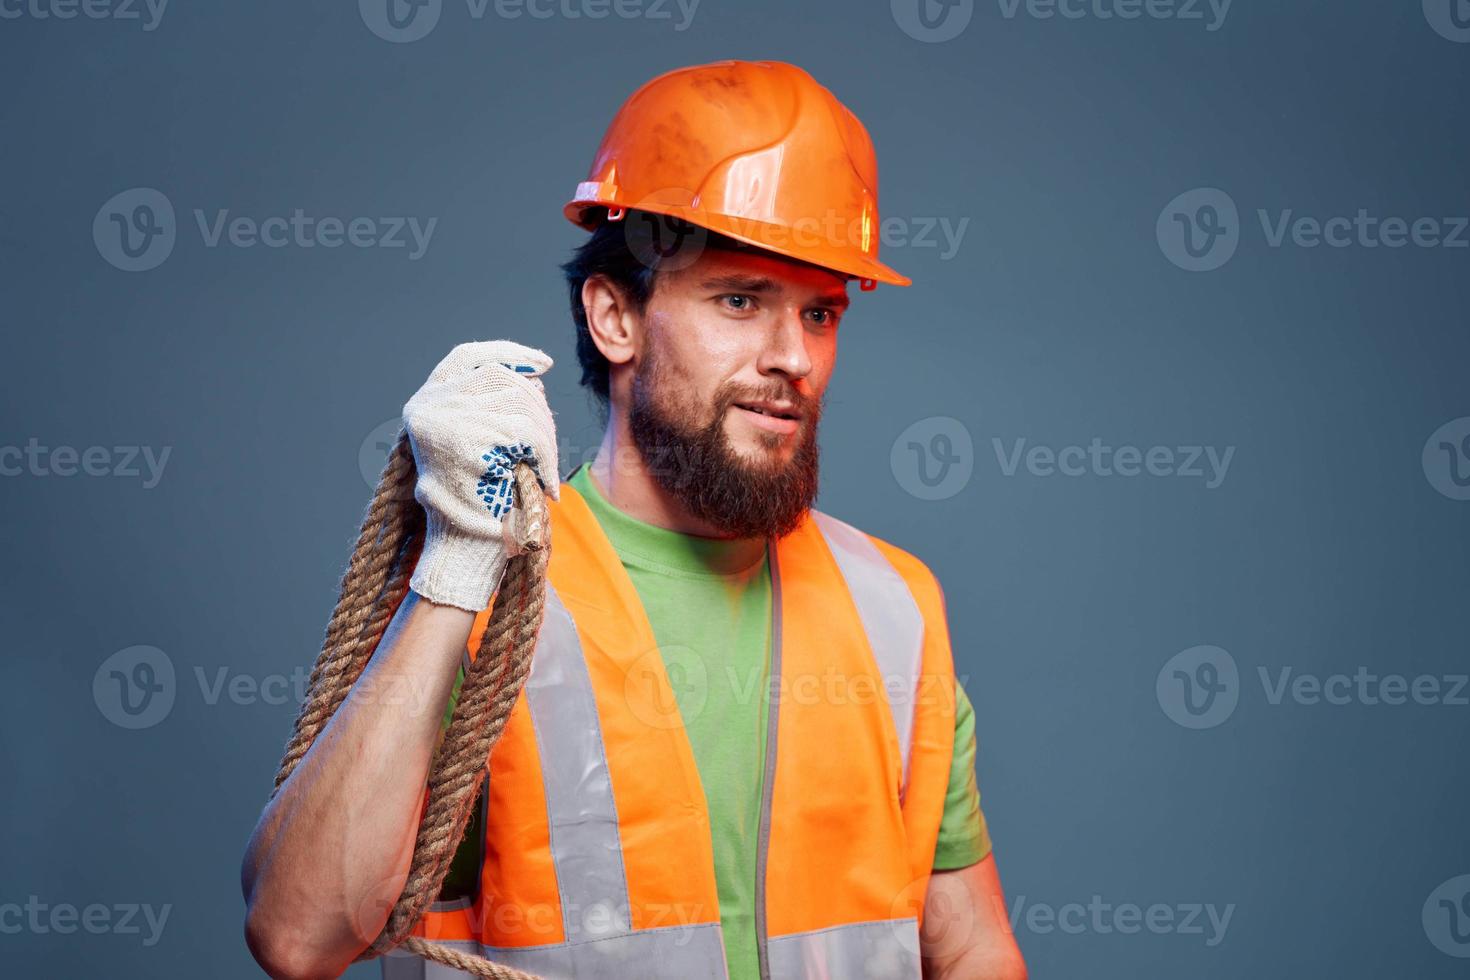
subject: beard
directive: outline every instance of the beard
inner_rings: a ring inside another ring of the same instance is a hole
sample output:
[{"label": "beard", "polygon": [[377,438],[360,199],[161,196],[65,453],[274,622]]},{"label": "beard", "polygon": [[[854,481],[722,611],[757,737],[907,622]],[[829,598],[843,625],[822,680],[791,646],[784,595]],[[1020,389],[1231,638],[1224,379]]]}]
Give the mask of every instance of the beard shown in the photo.
[{"label": "beard", "polygon": [[[680,384],[663,366],[656,353],[656,340],[635,370],[629,414],[630,435],[649,474],[663,490],[681,503],[691,514],[733,538],[781,537],[798,527],[813,504],[819,485],[819,453],[816,436],[821,410],[821,402],[802,397],[787,384],[776,389],[752,390],[723,384],[712,398],[714,411],[708,422],[699,426],[702,406],[691,403],[679,404]],[[756,439],[772,450],[793,437],[798,443],[789,459],[780,459],[774,452],[747,459],[734,449],[725,430],[725,420],[734,402],[766,399],[792,401],[801,414],[801,429],[792,437],[758,430]]]}]

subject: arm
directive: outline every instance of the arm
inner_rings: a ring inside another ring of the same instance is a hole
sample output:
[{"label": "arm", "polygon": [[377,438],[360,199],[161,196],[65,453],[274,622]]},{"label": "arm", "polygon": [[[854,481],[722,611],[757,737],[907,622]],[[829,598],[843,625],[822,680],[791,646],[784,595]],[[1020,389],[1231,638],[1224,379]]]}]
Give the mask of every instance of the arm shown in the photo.
[{"label": "arm", "polygon": [[509,558],[503,520],[516,504],[510,473],[519,462],[529,462],[548,497],[558,499],[557,450],[553,420],[539,376],[553,365],[545,353],[507,340],[457,344],[404,406],[403,421],[414,458],[414,498],[424,508],[427,530],[405,597],[350,692],[261,815],[242,862],[242,888],[247,904],[246,941],[258,962],[275,978],[337,977],[381,932],[409,874],[430,764],[440,736],[443,715],[478,612],[488,607]]},{"label": "arm", "polygon": [[372,658],[350,694],[262,814],[249,843],[242,867],[242,887],[247,904],[246,941],[263,970],[277,978],[336,977],[379,934],[409,872],[428,768],[441,728],[442,717],[475,616],[466,610],[434,604],[410,591],[395,615]]},{"label": "arm", "polygon": [[932,872],[925,899],[923,925],[920,937],[920,951],[924,980],[1027,980],[1027,970],[1007,919],[1004,896],[992,853],[979,862],[963,868]]},{"label": "arm", "polygon": [[956,681],[955,739],[950,782],[925,904],[920,950],[925,980],[1026,980],[1026,965],[1011,933],[986,822],[981,811],[975,769],[976,750],[975,713],[964,686]]}]

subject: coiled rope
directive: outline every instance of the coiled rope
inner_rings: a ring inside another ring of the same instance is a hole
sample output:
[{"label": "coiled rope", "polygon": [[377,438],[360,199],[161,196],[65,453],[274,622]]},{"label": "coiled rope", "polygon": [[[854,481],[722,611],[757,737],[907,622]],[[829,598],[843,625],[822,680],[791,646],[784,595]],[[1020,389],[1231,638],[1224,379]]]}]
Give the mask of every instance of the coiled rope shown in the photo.
[{"label": "coiled rope", "polygon": [[[473,663],[466,668],[460,694],[427,776],[428,799],[417,835],[409,875],[381,933],[357,959],[374,959],[398,947],[441,964],[494,980],[540,980],[536,976],[409,934],[441,888],[482,787],[489,758],[528,674],[545,607],[546,572],[550,554],[549,513],[535,470],[522,461],[513,471],[517,504],[507,522],[507,536],[514,539],[510,557]],[[273,798],[348,694],[410,588],[408,584],[424,542],[426,515],[414,496],[417,472],[407,431],[401,431],[366,513],[302,706],[274,783]]]}]

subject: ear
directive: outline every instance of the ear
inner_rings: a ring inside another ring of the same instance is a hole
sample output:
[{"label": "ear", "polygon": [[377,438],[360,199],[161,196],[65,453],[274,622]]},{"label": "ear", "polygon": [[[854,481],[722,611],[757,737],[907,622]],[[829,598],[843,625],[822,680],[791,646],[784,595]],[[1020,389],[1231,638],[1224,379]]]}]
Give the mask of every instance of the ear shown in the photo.
[{"label": "ear", "polygon": [[641,318],[633,308],[626,295],[619,287],[604,276],[592,275],[585,280],[582,289],[582,301],[586,314],[589,332],[599,351],[613,365],[626,364],[634,358],[640,341]]}]

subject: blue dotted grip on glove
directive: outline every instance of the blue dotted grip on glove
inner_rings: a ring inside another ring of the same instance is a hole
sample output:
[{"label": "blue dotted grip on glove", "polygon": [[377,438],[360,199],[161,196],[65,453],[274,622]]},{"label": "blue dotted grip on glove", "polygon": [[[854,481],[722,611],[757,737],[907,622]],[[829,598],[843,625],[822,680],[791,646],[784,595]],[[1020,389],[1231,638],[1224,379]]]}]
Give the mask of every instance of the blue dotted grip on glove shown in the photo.
[{"label": "blue dotted grip on glove", "polygon": [[502,517],[511,510],[513,503],[513,485],[512,476],[515,465],[520,461],[534,462],[534,450],[524,443],[510,446],[497,446],[481,458],[488,464],[485,472],[479,479],[476,492],[493,516]]},{"label": "blue dotted grip on glove", "polygon": [[[528,445],[522,443],[512,446],[497,446],[481,457],[488,465],[477,486],[477,493],[494,517],[503,517],[513,506],[512,474],[516,464],[521,461],[534,462],[534,452]],[[532,374],[537,369],[531,365],[500,362],[506,367],[518,373]]]}]

